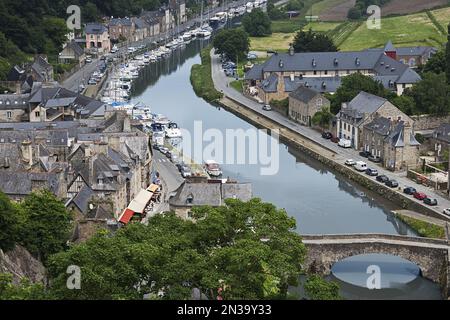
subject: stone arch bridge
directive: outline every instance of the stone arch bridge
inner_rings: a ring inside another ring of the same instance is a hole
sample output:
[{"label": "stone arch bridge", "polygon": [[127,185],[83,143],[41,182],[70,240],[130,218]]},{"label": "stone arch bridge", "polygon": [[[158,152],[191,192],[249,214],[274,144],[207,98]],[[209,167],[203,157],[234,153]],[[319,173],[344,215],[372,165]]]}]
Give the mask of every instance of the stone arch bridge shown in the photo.
[{"label": "stone arch bridge", "polygon": [[445,298],[450,297],[450,240],[443,240],[392,235],[376,234],[356,234],[344,235],[303,235],[303,242],[308,250],[305,266],[305,270],[313,270],[324,275],[330,274],[333,264],[348,257],[364,254],[386,254],[398,256],[417,264],[420,268],[424,277],[440,284]]}]

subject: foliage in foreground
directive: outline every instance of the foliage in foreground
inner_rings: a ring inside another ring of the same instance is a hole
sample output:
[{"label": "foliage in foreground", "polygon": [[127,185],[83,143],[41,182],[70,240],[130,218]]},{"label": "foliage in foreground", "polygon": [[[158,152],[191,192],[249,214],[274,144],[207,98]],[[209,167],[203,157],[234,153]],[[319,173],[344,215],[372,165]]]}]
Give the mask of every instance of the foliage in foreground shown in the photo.
[{"label": "foliage in foreground", "polygon": [[310,275],[307,279],[304,288],[305,292],[309,299],[314,300],[340,300],[341,298],[339,294],[339,285],[335,282],[325,280],[317,275]]},{"label": "foliage in foreground", "polygon": [[[198,288],[210,299],[215,299],[219,288],[223,288],[223,299],[253,299],[286,298],[288,286],[297,285],[298,278],[305,255],[305,248],[301,241],[301,237],[295,232],[295,219],[289,217],[285,211],[276,209],[273,205],[254,199],[247,203],[236,200],[227,200],[227,207],[214,208],[208,207],[201,207],[194,209],[194,216],[198,219],[196,223],[179,219],[174,214],[160,215],[151,219],[148,226],[138,224],[122,229],[114,236],[107,233],[99,234],[87,242],[73,247],[68,251],[57,254],[50,259],[49,270],[53,285],[52,290],[61,299],[140,299],[147,293],[156,298],[162,289],[165,299],[189,299],[193,288]],[[66,290],[66,270],[68,265],[77,265],[81,267],[81,290]]]},{"label": "foliage in foreground", "polygon": [[14,284],[12,275],[3,273],[0,273],[0,301],[5,300],[42,300],[48,298],[44,286],[41,284],[33,284],[28,279],[24,279],[18,284]]},{"label": "foliage in foreground", "polygon": [[242,24],[246,32],[251,36],[256,37],[260,37],[267,36],[272,34],[271,25],[271,21],[267,13],[263,12],[260,8],[254,10],[250,13],[244,16],[242,20]]},{"label": "foliage in foreground", "polygon": [[445,239],[445,230],[443,227],[436,225],[420,220],[400,214],[396,214],[398,218],[409,226],[414,230],[422,237],[432,238],[437,239]]},{"label": "foliage in foreground", "polygon": [[336,52],[337,48],[332,39],[324,33],[313,32],[311,28],[307,32],[300,30],[296,35],[294,39],[293,47],[295,52],[299,53],[300,52]]},{"label": "foliage in foreground", "polygon": [[250,47],[250,42],[248,34],[241,28],[234,29],[222,29],[215,37],[213,41],[213,46],[218,54],[224,55],[228,59],[235,62],[238,60],[243,61],[246,57]]}]

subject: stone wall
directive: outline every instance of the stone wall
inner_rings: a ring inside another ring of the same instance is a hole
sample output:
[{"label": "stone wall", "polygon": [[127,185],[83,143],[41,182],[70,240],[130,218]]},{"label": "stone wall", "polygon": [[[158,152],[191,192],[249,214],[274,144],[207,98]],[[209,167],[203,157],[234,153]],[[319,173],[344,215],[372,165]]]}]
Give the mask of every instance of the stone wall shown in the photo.
[{"label": "stone wall", "polygon": [[13,283],[19,283],[21,279],[28,278],[31,282],[35,283],[40,282],[45,284],[47,280],[46,275],[46,271],[44,267],[41,262],[37,260],[24,248],[20,246],[16,245],[13,250],[6,252],[6,253],[0,250],[0,273],[9,273],[13,275]]},{"label": "stone wall", "polygon": [[433,130],[439,127],[441,124],[446,123],[450,123],[450,115],[445,117],[439,117],[427,115],[422,115],[418,116],[411,116],[411,118],[415,121],[414,126],[415,131],[428,130]]}]

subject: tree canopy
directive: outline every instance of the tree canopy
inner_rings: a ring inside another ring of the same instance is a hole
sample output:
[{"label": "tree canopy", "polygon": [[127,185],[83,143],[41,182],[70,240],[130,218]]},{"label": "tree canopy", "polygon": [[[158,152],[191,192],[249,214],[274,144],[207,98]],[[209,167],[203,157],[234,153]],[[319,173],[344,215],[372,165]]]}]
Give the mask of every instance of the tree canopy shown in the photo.
[{"label": "tree canopy", "polygon": [[235,61],[238,59],[242,61],[246,56],[249,50],[250,44],[249,38],[247,33],[241,28],[235,29],[222,29],[215,37],[213,41],[213,46],[216,50],[217,53],[225,55],[229,60]]},{"label": "tree canopy", "polygon": [[294,51],[298,53],[301,52],[334,52],[339,51],[333,42],[333,40],[324,33],[315,33],[310,28],[307,32],[300,30],[296,35],[293,43]]},{"label": "tree canopy", "polygon": [[[220,287],[223,299],[261,299],[286,297],[288,286],[297,284],[305,254],[305,248],[301,241],[301,237],[295,232],[295,219],[289,217],[284,210],[277,209],[272,205],[254,199],[247,203],[236,200],[227,200],[227,206],[217,208],[201,207],[193,209],[193,216],[197,219],[196,223],[179,219],[172,213],[156,216],[150,219],[148,227],[138,223],[120,230],[113,236],[105,232],[99,234],[85,243],[73,247],[67,251],[55,255],[50,259],[49,270],[53,285],[53,291],[59,296],[66,299],[142,299],[143,294],[150,294],[152,298],[158,298],[158,294],[164,292],[163,299],[186,299],[190,297],[193,288],[197,288],[210,299],[216,299]],[[80,266],[82,274],[82,290],[66,290],[66,268],[74,264]]]},{"label": "tree canopy", "polygon": [[260,8],[254,10],[250,13],[246,15],[242,18],[242,24],[246,32],[251,36],[257,37],[261,37],[269,35],[272,33],[271,26],[271,21],[267,13],[263,12]]},{"label": "tree canopy", "polygon": [[336,91],[334,95],[329,96],[331,103],[331,111],[335,114],[341,109],[342,103],[349,102],[354,98],[362,91],[376,95],[382,97],[389,99],[393,99],[396,95],[396,94],[384,88],[384,86],[379,82],[368,76],[359,73],[355,73],[342,78],[342,82],[340,87]]},{"label": "tree canopy", "polygon": [[17,211],[9,199],[5,194],[0,191],[0,249],[6,251],[13,248],[14,244],[17,239],[18,225],[19,225]]}]

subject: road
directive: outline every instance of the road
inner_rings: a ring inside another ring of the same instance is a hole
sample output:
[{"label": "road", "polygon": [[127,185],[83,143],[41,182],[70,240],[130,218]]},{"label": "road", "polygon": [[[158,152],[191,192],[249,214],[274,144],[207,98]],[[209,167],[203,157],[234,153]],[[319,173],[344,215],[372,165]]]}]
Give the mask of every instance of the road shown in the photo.
[{"label": "road", "polygon": [[[224,10],[223,5],[205,12],[203,17],[198,16],[185,23],[180,25],[177,27],[159,35],[146,38],[146,39],[136,42],[126,42],[121,44],[119,51],[111,55],[113,57],[123,57],[128,54],[128,47],[137,47],[143,45],[148,49],[153,49],[158,46],[155,42],[172,38],[186,31],[203,22],[207,22],[209,18],[216,13]],[[86,64],[79,70],[72,75],[60,84],[66,89],[77,92],[81,84],[87,86],[87,83],[92,74],[96,71],[100,60],[98,59],[93,59],[92,63]],[[243,5],[249,1],[240,0],[231,3],[226,6],[227,9]],[[281,0],[280,4],[284,3],[288,0]]]},{"label": "road", "polygon": [[[221,67],[220,57],[211,52],[212,64],[212,77],[217,90],[222,91],[225,95],[246,106],[257,113],[267,117],[273,121],[300,134],[321,146],[333,151],[336,153],[334,160],[344,164],[346,159],[353,159],[356,161],[362,161],[367,162],[367,159],[359,156],[359,152],[353,149],[345,149],[341,148],[336,144],[328,140],[323,139],[320,133],[309,127],[302,126],[277,112],[268,112],[262,110],[262,105],[244,95],[231,87],[229,83],[236,79],[226,76]],[[450,208],[450,200],[444,197],[433,189],[415,183],[406,177],[406,172],[392,172],[385,169],[378,165],[372,164],[371,166],[376,168],[381,176],[383,174],[393,179],[397,180],[402,190],[408,186],[416,188],[417,190],[437,199],[439,206],[431,208],[446,220],[450,219],[442,214],[443,208]],[[426,206],[421,202],[411,197],[414,201],[423,206]],[[380,185],[384,185],[378,182]]]}]

